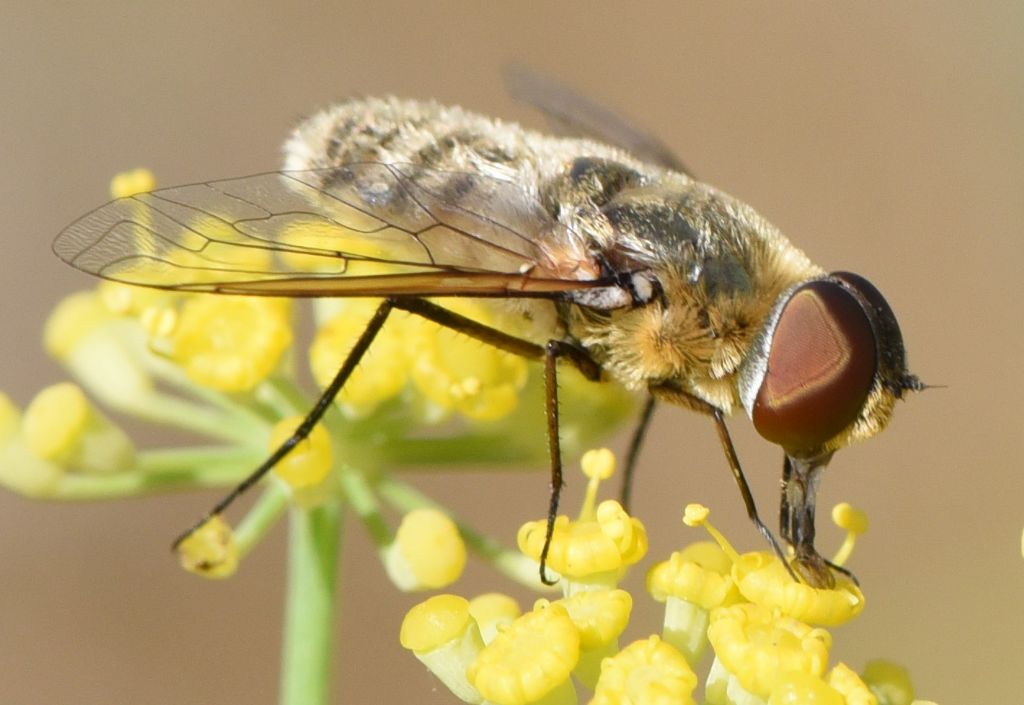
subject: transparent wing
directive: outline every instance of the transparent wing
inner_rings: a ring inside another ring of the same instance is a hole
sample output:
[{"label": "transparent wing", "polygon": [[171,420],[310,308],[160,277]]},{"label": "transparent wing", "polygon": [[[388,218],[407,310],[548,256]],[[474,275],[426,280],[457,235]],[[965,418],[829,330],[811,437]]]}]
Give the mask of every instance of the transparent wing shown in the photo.
[{"label": "transparent wing", "polygon": [[304,297],[400,294],[417,295],[539,296],[599,286],[594,263],[573,234],[562,229],[519,184],[475,173],[456,173],[403,164],[357,163],[324,170],[271,173],[164,189],[112,201],[69,225],[54,241],[54,253],[73,266],[96,276],[131,284],[186,291]]},{"label": "transparent wing", "polygon": [[560,82],[521,65],[515,64],[507,67],[503,71],[506,89],[511,97],[534,106],[547,116],[553,128],[564,134],[587,137],[617,146],[629,152],[638,159],[693,176],[685,164],[659,139],[639,129],[612,111],[575,92]]}]

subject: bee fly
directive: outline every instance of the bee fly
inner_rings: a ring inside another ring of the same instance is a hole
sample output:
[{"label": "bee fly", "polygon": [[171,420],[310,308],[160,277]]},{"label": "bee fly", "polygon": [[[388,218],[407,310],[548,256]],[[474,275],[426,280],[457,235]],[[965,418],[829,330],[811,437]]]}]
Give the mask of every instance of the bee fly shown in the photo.
[{"label": "bee fly", "polygon": [[[901,334],[892,310],[875,287],[859,275],[821,270],[750,206],[689,176],[661,145],[578,97],[531,78],[514,89],[561,121],[630,150],[591,139],[547,136],[454,107],[394,98],[349,100],[303,120],[286,142],[283,171],[196,184],[115,200],[68,226],[53,243],[56,254],[78,269],[110,280],[177,291],[296,297],[379,296],[384,300],[317,403],[291,437],[205,517],[219,514],[307,435],[334,399],[394,309],[407,311],[514,354],[544,362],[551,469],[550,539],[562,481],[558,428],[557,362],[567,361],[593,381],[612,380],[649,396],[629,454],[633,460],[657,399],[711,416],[750,517],[783,561],[786,556],[759,517],[724,422],[726,416],[742,408],[762,437],[784,449],[780,534],[793,549],[790,571],[816,587],[834,585],[833,568],[814,548],[815,488],[834,451],[882,431],[903,393],[924,386],[907,369]],[[530,331],[518,337],[467,319],[432,301],[447,296],[489,298],[490,304],[521,314]],[[546,582],[546,544],[539,571]]]}]

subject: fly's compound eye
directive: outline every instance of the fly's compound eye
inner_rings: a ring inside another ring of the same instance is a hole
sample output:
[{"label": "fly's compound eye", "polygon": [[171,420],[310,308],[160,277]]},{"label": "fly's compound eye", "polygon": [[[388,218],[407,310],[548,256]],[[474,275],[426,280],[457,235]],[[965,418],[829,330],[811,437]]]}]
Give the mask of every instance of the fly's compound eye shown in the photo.
[{"label": "fly's compound eye", "polygon": [[870,320],[857,299],[838,282],[823,280],[808,283],[798,288],[784,304],[772,336],[765,373],[753,404],[752,421],[760,435],[788,450],[816,450],[854,421],[864,405],[873,383],[878,367],[876,338]]}]

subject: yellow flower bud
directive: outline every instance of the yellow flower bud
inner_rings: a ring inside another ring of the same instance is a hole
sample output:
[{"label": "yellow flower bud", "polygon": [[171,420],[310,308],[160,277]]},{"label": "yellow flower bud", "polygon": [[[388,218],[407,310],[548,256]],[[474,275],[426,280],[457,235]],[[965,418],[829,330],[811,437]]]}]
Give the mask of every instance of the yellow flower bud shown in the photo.
[{"label": "yellow flower bud", "polygon": [[185,570],[209,578],[227,578],[234,574],[238,566],[239,556],[234,534],[230,526],[219,516],[212,516],[177,546],[177,551],[180,563]]},{"label": "yellow flower bud", "polygon": [[605,659],[591,705],[660,705],[670,703],[674,705],[693,705],[692,694],[698,679],[681,653],[654,635],[647,639],[635,642],[623,649],[615,656]]},{"label": "yellow flower bud", "polygon": [[564,697],[572,696],[570,675],[579,657],[579,634],[565,608],[555,602],[522,615],[506,627],[480,654],[469,670],[468,679],[486,699],[498,705],[529,705],[559,689],[567,690]]},{"label": "yellow flower bud", "polygon": [[169,338],[173,333],[180,319],[179,312],[174,306],[157,304],[158,305],[148,305],[139,312],[139,321],[143,329],[151,339]]},{"label": "yellow flower bud", "polygon": [[615,470],[616,464],[616,459],[614,453],[610,450],[606,448],[588,450],[582,457],[580,462],[584,475],[591,479],[605,480],[611,477]]},{"label": "yellow flower bud", "polygon": [[794,619],[780,615],[763,606],[751,604],[740,604],[712,610],[708,636],[717,658],[728,672],[735,677],[744,689],[759,697],[766,698],[780,681],[780,675],[794,670],[820,677],[824,672],[831,643],[831,636],[823,629],[814,629]]},{"label": "yellow flower bud", "polygon": [[[294,490],[302,490],[319,485],[326,479],[332,467],[333,459],[332,447],[329,435],[322,424],[316,424],[307,438],[299,443],[280,461],[275,465],[272,472]],[[268,445],[270,450],[274,451],[293,435],[296,429],[303,419],[300,415],[279,421],[272,430]]]},{"label": "yellow flower bud", "polygon": [[80,388],[72,383],[66,382],[53,385],[39,392],[26,410],[22,426],[22,431],[26,447],[37,457],[83,473],[100,474],[116,473],[130,468],[134,461],[134,448],[128,436],[92,406]]},{"label": "yellow flower bud", "polygon": [[250,390],[263,380],[273,371],[292,339],[289,317],[289,306],[287,300],[252,297],[216,296],[196,296],[188,299],[181,310],[180,317],[171,335],[171,355],[182,367],[190,378],[200,385],[226,392],[241,392]]},{"label": "yellow flower bud", "polygon": [[714,542],[698,542],[672,554],[669,559],[652,566],[647,576],[647,589],[655,600],[663,602],[670,597],[686,600],[708,610],[721,605],[739,602],[739,593],[730,574],[732,564],[727,554]]},{"label": "yellow flower bud", "polygon": [[65,360],[84,337],[90,334],[100,325],[114,318],[94,291],[83,291],[69,295],[57,305],[47,320],[44,330],[44,345],[49,354],[61,361]]},{"label": "yellow flower bud", "polygon": [[184,295],[161,289],[131,285],[110,280],[102,280],[95,289],[99,300],[109,312],[118,315],[137,315],[151,308],[169,308],[170,303]]},{"label": "yellow flower bud", "polygon": [[468,602],[464,598],[453,595],[437,595],[415,606],[406,615],[401,625],[400,640],[403,647],[414,652],[417,658],[458,697],[465,702],[475,704],[481,703],[483,698],[466,676],[467,671],[484,647],[478,627],[471,615]]},{"label": "yellow flower bud", "polygon": [[393,541],[385,553],[385,567],[389,576],[399,589],[407,591],[441,588],[451,584],[459,578],[465,565],[467,555],[464,542],[454,522],[439,510],[430,508],[415,509],[404,516]]}]

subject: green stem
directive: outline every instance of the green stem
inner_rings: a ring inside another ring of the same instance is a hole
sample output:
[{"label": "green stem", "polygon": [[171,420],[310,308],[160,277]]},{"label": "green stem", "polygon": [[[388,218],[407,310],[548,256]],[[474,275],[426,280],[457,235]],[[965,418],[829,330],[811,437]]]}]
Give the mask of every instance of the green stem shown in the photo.
[{"label": "green stem", "polygon": [[89,475],[65,474],[57,489],[48,499],[73,501],[113,499],[172,490],[222,487],[235,484],[263,458],[263,452],[249,448],[225,447],[194,447],[190,448],[146,451],[138,455],[135,467],[128,471],[109,475]]},{"label": "green stem", "polygon": [[273,526],[280,515],[288,505],[291,494],[279,481],[268,482],[264,491],[239,523],[234,531],[235,538],[240,558],[244,556],[256,546]]},{"label": "green stem", "polygon": [[446,470],[478,468],[482,465],[499,465],[510,469],[536,471],[544,458],[538,455],[534,446],[510,442],[507,436],[481,434],[448,438],[400,438],[388,443],[382,450],[383,461],[387,467],[401,467],[403,471],[421,468],[435,470],[437,465],[443,464]]},{"label": "green stem", "polygon": [[280,419],[306,413],[313,405],[313,401],[308,398],[291,379],[281,376],[274,376],[269,378],[256,389],[256,396],[258,400],[274,409]]},{"label": "green stem", "polygon": [[147,421],[162,425],[170,425],[205,436],[238,443],[248,442],[255,436],[264,436],[270,427],[266,421],[251,413],[242,413],[237,410],[241,407],[230,409],[217,409],[189,401],[169,394],[153,393],[140,402],[133,403],[122,409]]},{"label": "green stem", "polygon": [[342,514],[340,503],[331,502],[309,510],[293,508],[290,514],[288,557],[288,579],[285,609],[280,697],[280,705],[324,705],[330,701],[330,677],[333,658],[333,636],[335,616],[336,573]]},{"label": "green stem", "polygon": [[372,489],[360,472],[350,466],[342,467],[340,475],[340,482],[342,489],[349,504],[364,524],[380,555],[382,555],[394,538],[390,529],[380,510],[378,503]]}]

